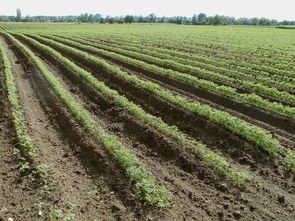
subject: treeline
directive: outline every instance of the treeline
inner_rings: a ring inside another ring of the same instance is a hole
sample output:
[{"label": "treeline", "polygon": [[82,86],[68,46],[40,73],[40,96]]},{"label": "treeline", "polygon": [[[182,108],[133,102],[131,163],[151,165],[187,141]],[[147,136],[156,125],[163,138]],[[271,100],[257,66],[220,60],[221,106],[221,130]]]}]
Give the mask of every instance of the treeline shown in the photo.
[{"label": "treeline", "polygon": [[147,16],[125,15],[127,16],[103,16],[100,14],[93,14],[85,13],[78,16],[28,16],[22,17],[19,8],[17,11],[17,16],[0,16],[0,22],[69,22],[108,23],[148,23],[171,23],[175,24],[198,25],[245,25],[268,26],[283,25],[295,25],[295,21],[287,21],[287,20],[279,22],[275,19],[259,18],[239,18],[237,19],[233,17],[218,15],[212,16],[208,16],[204,13],[196,14],[191,17],[180,16],[168,17],[159,17],[154,14],[153,13]]}]

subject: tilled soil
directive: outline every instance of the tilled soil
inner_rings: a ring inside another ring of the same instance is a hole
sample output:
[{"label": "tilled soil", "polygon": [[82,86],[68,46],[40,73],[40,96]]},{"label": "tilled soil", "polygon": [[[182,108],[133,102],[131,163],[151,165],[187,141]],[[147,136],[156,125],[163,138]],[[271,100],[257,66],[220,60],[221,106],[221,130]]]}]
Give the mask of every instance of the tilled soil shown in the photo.
[{"label": "tilled soil", "polygon": [[[50,88],[39,72],[23,54],[14,46],[9,50],[22,105],[34,144],[38,147],[38,152],[41,162],[47,165],[49,173],[48,180],[51,190],[44,199],[47,209],[43,213],[49,213],[51,207],[56,206],[69,214],[75,214],[75,220],[295,220],[294,176],[284,172],[281,164],[257,149],[250,143],[207,121],[171,104],[103,71],[97,66],[88,64],[85,59],[63,52],[68,57],[74,60],[83,67],[91,71],[93,75],[134,102],[141,105],[146,111],[162,118],[166,123],[177,126],[192,137],[204,143],[230,160],[234,165],[241,167],[246,165],[250,167],[252,181],[243,188],[234,187],[223,178],[216,175],[197,158],[152,128],[146,126],[98,92],[88,84],[49,55],[29,45],[44,61],[47,67],[63,84],[67,89],[71,91],[84,108],[90,111],[93,118],[107,130],[115,135],[138,156],[141,161],[156,175],[160,183],[164,184],[173,194],[173,198],[169,207],[163,211],[158,211],[152,208],[147,207],[134,195],[133,186],[110,156],[104,151],[104,147],[87,134],[71,116],[59,99]],[[41,220],[47,218],[35,216],[39,212],[28,203],[31,213],[26,216],[19,216],[20,220]],[[35,191],[32,195],[33,200],[39,195]]]},{"label": "tilled soil", "polygon": [[38,193],[39,190],[27,182],[27,177],[20,172],[21,164],[13,152],[17,145],[17,141],[15,138],[14,128],[10,114],[10,111],[7,99],[7,93],[4,84],[5,79],[2,70],[2,63],[0,66],[0,114],[0,166],[1,169],[0,174],[0,210],[4,211],[0,215],[0,220],[6,221],[9,218],[13,218],[16,220],[31,220],[38,214],[33,211],[35,206],[35,197]]},{"label": "tilled soil", "polygon": [[[223,85],[232,87],[236,89],[238,91],[236,92],[245,93],[249,93],[254,92],[249,89],[243,88],[240,86],[214,79],[211,78],[206,76],[200,75],[198,75],[195,73],[183,71],[184,70],[175,67],[171,67],[167,65],[163,64],[159,64],[148,60],[142,60],[145,61],[147,63],[159,66],[165,68],[174,70],[193,75],[196,75],[198,78],[208,80],[213,82],[219,85]],[[279,98],[273,97],[266,94],[255,92],[257,94],[264,98],[274,102],[279,102],[285,105],[294,106],[295,104],[291,102],[285,101]],[[107,49],[108,51],[123,55],[131,58],[138,59],[136,56],[129,55],[128,53],[122,52],[118,52],[115,50],[111,49]],[[93,46],[93,43],[89,42],[89,45]],[[101,49],[106,50],[105,48],[101,48]],[[100,46],[95,46],[98,47]]]},{"label": "tilled soil", "polygon": [[[162,86],[179,94],[185,95],[191,99],[207,104],[217,109],[226,111],[235,116],[272,132],[276,138],[280,140],[283,144],[292,149],[295,149],[295,121],[286,117],[280,115],[257,107],[249,104],[246,104],[236,100],[202,88],[193,86],[177,79],[173,79],[169,77],[137,66],[129,63],[120,61],[101,54],[94,53],[90,51],[86,50],[87,52],[98,55],[112,64],[119,66],[123,70],[137,75],[141,78],[152,81]],[[91,64],[83,62],[87,67],[91,67]],[[78,58],[77,62],[81,62]],[[68,52],[62,51],[66,54]]]}]

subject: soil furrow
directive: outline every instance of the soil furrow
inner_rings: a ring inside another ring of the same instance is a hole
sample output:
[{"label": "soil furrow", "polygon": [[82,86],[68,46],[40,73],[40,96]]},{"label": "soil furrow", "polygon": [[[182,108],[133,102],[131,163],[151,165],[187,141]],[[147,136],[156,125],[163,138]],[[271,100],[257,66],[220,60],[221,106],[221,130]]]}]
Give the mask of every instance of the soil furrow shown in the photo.
[{"label": "soil furrow", "polygon": [[[235,188],[230,188],[230,194],[219,189],[224,183],[218,181],[217,177],[212,177],[206,168],[202,168],[202,166],[192,162],[194,160],[187,157],[184,161],[182,167],[177,167],[178,157],[171,153],[167,154],[170,148],[165,148],[165,138],[160,136],[155,132],[151,133],[151,129],[143,130],[134,123],[128,122],[128,118],[133,118],[130,116],[126,119],[126,113],[120,108],[111,106],[106,100],[98,101],[104,98],[94,91],[88,90],[84,90],[88,83],[83,83],[82,79],[73,79],[73,73],[66,73],[67,79],[63,77],[67,70],[50,67],[68,86],[72,88],[76,95],[80,97],[84,104],[94,112],[92,113],[103,119],[109,130],[116,133],[126,145],[133,148],[142,161],[153,171],[162,179],[172,192],[176,194],[177,198],[172,201],[173,211],[168,210],[169,217],[166,215],[165,219],[189,216],[195,219],[209,220],[209,218],[217,219],[222,214],[230,217],[234,209],[249,208],[254,204],[252,190],[247,195],[249,201],[249,205],[244,205],[245,201],[235,190]],[[235,199],[237,205],[231,205],[229,211],[223,213],[222,205],[229,204],[229,199]],[[209,205],[206,201],[209,197],[215,205]],[[287,195],[287,193],[276,187],[276,192],[283,192],[282,194]],[[257,212],[263,214],[267,213],[260,207]],[[271,217],[276,215],[271,213],[266,215],[266,217]],[[255,214],[250,214],[248,218],[254,218]],[[192,206],[180,207],[186,204]],[[91,99],[91,97],[95,97],[97,101]],[[130,123],[133,129],[130,131]],[[267,181],[263,185],[268,186]],[[152,146],[152,150],[147,149]],[[275,192],[271,192],[271,197]],[[265,201],[267,201],[267,197],[264,197]],[[196,204],[196,199],[200,202]],[[292,201],[292,199],[287,200]]]},{"label": "soil furrow", "polygon": [[[171,125],[176,125],[185,132],[199,140],[199,139],[208,144],[209,147],[215,147],[217,151],[222,151],[224,155],[233,159],[241,164],[250,166],[252,170],[256,171],[272,181],[287,189],[292,188],[292,185],[288,184],[288,181],[284,181],[284,177],[288,175],[283,172],[283,168],[277,164],[275,159],[264,154],[245,141],[243,141],[238,137],[220,128],[215,127],[213,124],[205,120],[167,103],[160,99],[134,86],[134,85],[117,78],[110,73],[106,73],[106,71],[101,70],[98,66],[89,64],[81,58],[76,58],[72,55],[65,53],[64,54],[74,59],[84,67],[90,70],[98,78],[106,82],[110,86],[119,91],[131,100],[143,106],[147,111],[162,117],[162,119],[167,121]],[[273,169],[280,171],[279,174],[272,172]],[[264,170],[269,171],[266,176],[264,175]],[[289,187],[285,187],[286,184]]]},{"label": "soil furrow", "polygon": [[[21,102],[25,112],[26,119],[28,123],[33,141],[39,149],[41,160],[44,164],[48,166],[50,184],[52,189],[46,198],[50,205],[66,210],[75,215],[75,218],[79,220],[93,219],[108,220],[112,216],[114,221],[118,218],[125,220],[135,220],[133,211],[128,211],[131,207],[124,206],[130,203],[127,196],[131,195],[129,190],[130,184],[124,178],[118,169],[107,154],[102,151],[103,147],[97,144],[80,128],[47,85],[41,75],[23,56],[14,46],[13,51],[18,55],[17,59],[11,51],[10,55],[15,62],[13,67],[16,77],[16,81],[19,89]],[[130,201],[134,203],[135,199],[131,199]]]},{"label": "soil furrow", "polygon": [[38,217],[38,212],[34,211],[37,196],[40,190],[29,182],[29,178],[20,171],[21,163],[15,155],[14,150],[18,143],[14,129],[13,121],[10,114],[11,113],[7,99],[6,87],[4,84],[5,80],[3,72],[2,60],[0,55],[0,129],[0,166],[1,170],[0,175],[0,210],[7,210],[0,215],[0,221],[8,220],[8,218],[12,218],[16,221],[27,220]]},{"label": "soil furrow", "polygon": [[[249,89],[243,88],[240,86],[235,85],[217,80],[212,78],[198,75],[194,73],[186,72],[181,69],[177,69],[176,67],[171,67],[163,64],[159,64],[151,61],[143,60],[145,62],[149,64],[152,64],[160,67],[169,69],[181,72],[181,73],[185,73],[197,76],[200,79],[208,80],[213,82],[219,85],[223,85],[232,87],[236,89],[238,93],[247,93],[245,94],[253,93],[253,91]],[[294,103],[283,100],[282,99],[267,95],[259,92],[254,92],[258,95],[265,99],[267,99],[273,102],[278,102],[289,106],[294,107],[295,105]],[[128,54],[128,53],[119,52],[115,50],[102,48],[101,49],[116,53],[125,56],[135,59],[140,59],[136,57]],[[73,46],[82,50],[82,48],[67,43],[61,42],[62,43],[66,45]],[[98,56],[105,57],[108,59],[114,59],[104,55],[100,54]],[[99,46],[89,43],[88,46],[93,46],[99,48]],[[43,36],[49,38],[51,37],[49,36]],[[158,73],[153,73],[159,75],[161,75]],[[90,53],[94,53],[89,51],[88,51]],[[144,69],[146,73],[147,70]],[[53,39],[57,41],[59,40]],[[122,61],[117,61],[120,62]]]},{"label": "soil furrow", "polygon": [[[102,58],[122,67],[128,72],[131,70],[136,74],[158,83],[158,81],[173,88],[178,89],[178,92],[180,92],[193,95],[200,98],[211,101],[211,102],[232,110],[243,114],[260,121],[264,123],[282,130],[282,131],[275,129],[275,130],[279,135],[295,141],[295,137],[291,136],[295,134],[295,121],[291,119],[269,111],[236,100],[202,88],[194,86],[179,80],[170,78],[164,75],[151,71],[145,69],[129,63],[120,61],[111,57],[100,54],[87,51],[88,53],[97,55]],[[78,47],[74,46],[84,51],[86,50]],[[271,128],[270,131],[274,131]],[[286,131],[287,133],[283,132]]]},{"label": "soil furrow", "polygon": [[[239,168],[247,166],[252,179],[244,186],[239,188],[231,185],[216,175],[189,152],[182,151],[180,146],[151,128],[143,124],[93,88],[90,84],[79,77],[71,70],[62,65],[61,61],[55,59],[34,45],[27,42],[28,46],[36,52],[43,60],[47,69],[59,79],[66,89],[70,91],[81,105],[90,112],[93,118],[110,132],[116,135],[124,145],[132,150],[146,167],[156,175],[160,183],[164,184],[173,194],[170,206],[161,212],[156,211],[143,205],[131,190],[133,186],[125,177],[112,158],[105,152],[103,147],[83,130],[72,117],[59,99],[53,92],[33,64],[14,45],[9,53],[13,61],[18,61],[14,66],[22,103],[34,142],[41,147],[41,159],[49,166],[50,178],[55,180],[52,191],[47,195],[47,200],[75,214],[77,220],[177,220],[204,220],[292,220],[295,216],[295,181],[293,174],[285,172],[282,164],[276,159],[257,149],[253,144],[204,118],[176,106],[117,76],[84,58],[62,50],[57,50],[77,64],[89,71],[98,79],[105,82],[109,87],[116,90],[133,102],[142,106],[145,111],[161,118],[169,125],[176,125],[182,131],[202,142],[215,151],[220,152]],[[166,89],[171,87],[163,84]],[[71,202],[79,205],[72,206]]]},{"label": "soil furrow", "polygon": [[190,99],[195,100],[203,104],[206,104],[219,110],[228,112],[232,115],[272,132],[273,135],[278,139],[286,146],[290,148],[295,148],[295,121],[293,120],[287,119],[272,112],[266,111],[250,105],[240,102],[234,100],[230,100],[218,94],[214,93],[207,92],[209,91],[201,92],[200,93],[199,88],[192,87],[188,85],[181,86],[170,84],[170,82],[165,81],[161,81],[161,79],[153,78],[145,74],[141,71],[134,69],[127,68],[125,64],[123,65],[116,63],[111,60],[107,60],[110,64],[118,66],[121,69],[127,72],[138,76],[143,79],[153,82],[178,94],[180,94],[190,98]]}]

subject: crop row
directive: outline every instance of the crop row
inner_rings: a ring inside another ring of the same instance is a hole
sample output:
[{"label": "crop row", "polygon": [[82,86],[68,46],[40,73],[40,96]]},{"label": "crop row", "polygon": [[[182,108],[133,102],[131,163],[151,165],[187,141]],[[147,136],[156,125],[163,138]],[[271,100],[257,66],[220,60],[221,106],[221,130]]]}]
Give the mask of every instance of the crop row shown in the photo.
[{"label": "crop row", "polygon": [[6,84],[8,95],[8,99],[11,109],[14,124],[17,137],[20,142],[20,145],[23,149],[23,151],[28,153],[33,156],[36,151],[34,146],[29,135],[28,136],[28,132],[24,115],[21,106],[19,102],[19,98],[16,87],[12,70],[12,67],[6,50],[2,42],[0,42],[0,45],[1,53],[3,61]]},{"label": "crop row", "polygon": [[[166,59],[161,59],[151,56],[129,50],[121,49],[114,47],[97,44],[92,44],[97,47],[102,48],[106,50],[110,50],[114,52],[121,53],[139,59],[143,60],[147,62],[152,63],[170,68],[174,70],[177,70],[194,74],[195,77],[199,76],[208,78],[222,82],[228,83],[232,85],[238,85],[245,89],[254,91],[276,97],[289,102],[295,102],[295,96],[287,92],[277,90],[277,89],[265,86],[258,83],[254,83],[243,79],[243,80],[219,74],[219,73],[204,70],[200,68],[182,64]],[[180,73],[183,74],[185,73]]]},{"label": "crop row", "polygon": [[98,48],[100,45],[97,47],[90,46],[86,41],[78,40],[74,41],[63,38],[55,37],[50,36],[51,39],[55,39],[61,42],[70,44],[75,45],[81,48],[88,50],[108,56],[117,59],[121,61],[130,63],[158,73],[163,74],[168,76],[185,82],[192,85],[208,89],[219,93],[242,101],[248,103],[252,104],[261,108],[269,110],[288,117],[295,118],[295,113],[294,108],[286,106],[276,102],[271,102],[255,94],[246,94],[238,93],[235,88],[228,87],[223,85],[221,86],[213,82],[206,80],[197,78],[197,77],[188,74],[182,73],[169,69],[162,68],[152,64],[149,64],[145,62],[119,54]]},{"label": "crop row", "polygon": [[[234,54],[246,60],[251,60],[252,56],[257,56],[260,62],[271,64],[277,64],[277,61],[282,62],[284,64],[288,64],[288,62],[292,62],[293,57],[293,53],[288,53],[287,47],[281,48],[276,48],[275,45],[268,46],[264,46],[264,44],[256,45],[250,44],[253,42],[253,38],[248,38],[250,37],[243,38],[243,44],[239,41],[232,41],[233,39],[229,41],[224,41],[225,39],[218,38],[217,40],[211,38],[207,39],[210,36],[204,37],[196,42],[200,45],[201,44],[208,47],[208,40],[213,42],[212,46],[216,47],[218,46],[217,50],[220,48],[226,50],[227,53]],[[188,38],[183,41],[190,42],[194,42],[192,38]]]},{"label": "crop row", "polygon": [[[130,114],[138,119],[144,123],[154,128],[160,132],[173,140],[181,146],[189,150],[190,150],[204,161],[204,163],[216,171],[219,175],[226,175],[228,179],[234,182],[235,184],[240,185],[246,181],[247,177],[245,173],[236,171],[236,170],[231,168],[229,163],[225,159],[219,155],[209,150],[205,145],[198,142],[188,137],[184,134],[175,126],[170,126],[163,122],[161,119],[147,113],[139,106],[128,100],[126,97],[119,95],[117,91],[113,90],[106,86],[103,82],[99,81],[88,72],[81,68],[75,64],[58,52],[48,46],[40,43],[33,39],[21,35],[21,37],[28,41],[35,46],[45,51],[53,56],[67,68],[71,70],[74,70],[76,74],[80,76],[109,99],[113,101],[118,105],[119,105],[129,112]],[[97,62],[106,69],[112,69],[113,67],[102,59],[97,59]]]},{"label": "crop row", "polygon": [[[195,47],[206,51],[204,53],[200,50],[198,54],[203,54],[207,57],[210,56],[216,61],[221,59],[228,62],[233,62],[237,67],[237,62],[243,62],[244,68],[251,66],[250,60],[256,59],[260,61],[265,51],[267,52],[270,50],[260,49],[262,45],[255,46],[253,52],[251,52],[253,55],[246,56],[246,61],[243,61],[243,59],[235,59],[246,55],[251,48],[249,48],[249,44],[241,44],[241,42],[233,41],[232,46],[240,48],[242,46],[241,50],[237,49],[232,50],[231,46],[223,45],[222,38],[211,38],[214,36],[206,35],[204,37],[204,33],[199,36],[193,35],[193,32],[187,31],[185,37],[185,38],[178,36],[176,32],[172,34],[169,32],[165,32],[165,34],[157,32],[158,33],[135,32],[135,33],[130,30],[122,32],[114,32],[108,29],[107,32],[98,32],[95,34],[101,36],[105,34],[112,37],[112,38],[116,36],[128,38],[134,41],[134,39],[142,39],[142,43],[145,44],[153,42],[157,42],[158,47],[166,46],[168,47],[173,46],[172,49],[180,48],[178,49],[180,50],[187,46],[197,45]],[[278,62],[278,66],[283,66],[283,62],[287,62],[287,58],[280,58],[286,53],[277,53],[278,56],[274,58],[267,58],[271,55],[276,55],[276,53],[271,53],[266,55],[263,59],[268,59],[268,61],[264,61],[265,65],[262,65],[262,61],[253,66],[252,70],[255,71],[255,69],[261,70],[260,65],[263,68],[269,68],[272,62]],[[215,57],[226,52],[232,58],[221,58]],[[289,64],[284,70],[293,74],[289,71],[293,68]],[[276,69],[271,72],[271,74],[280,73],[280,69]],[[88,31],[82,27],[83,32]],[[243,35],[238,37],[243,38]],[[61,31],[57,28],[58,32]],[[236,50],[236,54],[234,53]]]},{"label": "crop row", "polygon": [[[239,65],[248,68],[250,67],[253,70],[260,70],[266,72],[288,76],[295,76],[294,72],[290,71],[290,68],[285,69],[281,69],[270,67],[270,64],[264,65],[259,62],[259,56],[253,56],[247,57],[246,61],[241,60],[237,60],[237,57],[241,58],[241,51],[237,54],[231,53],[225,55],[223,50],[213,50],[208,47],[208,41],[204,42],[204,47],[196,46],[192,45],[192,42],[188,43],[183,43],[183,38],[178,39],[173,37],[161,36],[156,37],[151,39],[147,36],[133,36],[131,41],[137,38],[140,39],[141,44],[152,44],[156,46],[156,47],[167,48],[174,50],[192,53],[195,54],[201,54],[204,56],[209,57],[215,60],[221,60],[231,64]],[[210,42],[209,46],[210,45],[214,45],[215,43]],[[249,61],[249,59],[255,60],[253,62]],[[269,61],[276,60],[273,59]]]},{"label": "crop row", "polygon": [[156,84],[152,82],[143,80],[134,75],[129,74],[121,70],[117,67],[111,66],[101,66],[100,59],[82,51],[55,41],[34,35],[30,35],[35,38],[66,51],[76,55],[91,62],[116,75],[123,79],[132,83],[162,98],[167,101],[187,110],[203,117],[221,126],[226,128],[232,132],[251,141],[260,148],[266,151],[271,155],[276,156],[281,155],[285,157],[285,164],[287,168],[295,172],[295,159],[292,151],[287,151],[284,147],[280,145],[279,141],[272,137],[270,133],[256,126],[250,124],[238,118],[232,116],[226,112],[217,110],[207,105],[202,104],[196,101],[189,101],[185,96],[176,95]]},{"label": "crop row", "polygon": [[64,88],[57,78],[49,71],[46,68],[41,59],[36,56],[33,52],[19,41],[9,34],[5,35],[10,39],[20,48],[24,51],[29,58],[33,61],[49,84],[64,103],[71,113],[80,124],[100,142],[104,145],[106,149],[110,152],[115,159],[124,170],[126,174],[131,180],[135,182],[136,192],[139,193],[147,204],[162,207],[166,206],[171,196],[170,192],[163,186],[158,184],[154,175],[140,162],[138,158],[113,135],[108,133],[92,119],[91,114],[79,104],[68,90]]},{"label": "crop row", "polygon": [[[255,76],[231,70],[227,68],[219,67],[209,64],[203,62],[193,61],[186,59],[173,56],[168,54],[161,49],[138,45],[139,44],[128,44],[124,43],[118,44],[114,41],[111,41],[112,44],[108,44],[112,47],[117,47],[125,50],[132,51],[139,53],[141,53],[162,59],[172,60],[181,64],[188,65],[195,67],[200,68],[204,71],[210,71],[222,74],[231,77],[237,77],[242,80],[248,80],[253,82],[257,82],[274,87],[280,89],[295,90],[295,85],[288,82],[281,82],[277,80],[274,80],[269,77],[259,76]],[[102,44],[105,41],[100,41],[96,39],[92,39],[88,36],[81,38],[80,39]]]},{"label": "crop row", "polygon": [[[285,74],[289,72],[288,66],[292,63],[293,56],[281,52],[278,57],[277,55],[271,51],[267,54],[265,50],[263,51],[257,48],[249,55],[249,44],[244,45],[244,49],[238,44],[236,43],[226,46],[220,42],[220,39],[215,40],[202,37],[203,38],[193,39],[180,37],[174,36],[176,35],[170,36],[168,35],[164,36],[162,35],[158,37],[165,46],[173,46],[181,50],[185,50],[195,52],[199,52],[213,57],[218,58],[229,60],[239,57],[241,61],[238,61],[242,64],[253,64],[253,67],[261,67],[261,70],[274,70],[278,73],[285,73]],[[276,59],[286,64],[283,69],[271,67],[273,68],[271,69],[267,66],[276,64]],[[240,49],[231,50],[238,47]],[[263,65],[264,62],[267,65]],[[269,58],[270,55],[272,58]],[[275,56],[274,60],[273,56]]]},{"label": "crop row", "polygon": [[[273,83],[275,85],[282,88],[293,89],[292,85],[288,82],[295,82],[295,78],[281,75],[271,74],[261,71],[255,71],[248,67],[242,67],[232,64],[228,61],[221,61],[214,58],[210,58],[207,56],[203,56],[199,54],[194,54],[188,53],[162,48],[157,45],[153,46],[150,41],[146,42],[138,41],[128,38],[126,39],[121,36],[112,35],[112,38],[105,37],[105,35],[101,36],[90,34],[85,34],[85,33],[81,35],[88,38],[86,40],[94,39],[99,42],[105,44],[114,44],[117,46],[121,45],[126,46],[126,45],[135,47],[135,48],[144,50],[143,52],[147,49],[154,52],[160,53],[162,58],[163,54],[168,57],[181,63],[188,64],[201,67],[208,70],[217,71],[221,73],[237,75],[264,83],[268,85]],[[289,83],[284,86],[283,82]],[[77,33],[71,34],[77,36]],[[234,65],[234,71],[233,69],[232,65]]]},{"label": "crop row", "polygon": [[7,96],[10,107],[12,119],[19,148],[15,150],[16,155],[22,163],[21,169],[26,172],[30,172],[31,180],[33,182],[37,177],[38,181],[46,182],[45,177],[47,174],[47,170],[39,161],[38,155],[35,147],[29,134],[25,118],[21,105],[19,101],[19,97],[14,77],[10,60],[8,54],[7,50],[1,39],[0,42],[0,54],[2,58],[3,62],[3,66],[6,89],[7,89]]},{"label": "crop row", "polygon": [[[151,32],[144,30],[134,32],[131,28],[120,32],[117,32],[108,27],[102,27],[101,31],[90,31],[98,35],[107,34],[112,37],[118,35],[120,35],[130,39],[140,38],[144,39],[145,43],[151,41],[158,40],[160,44],[168,46],[174,44],[180,46],[193,46],[207,50],[207,55],[215,55],[225,54],[239,59],[239,61],[244,61],[248,64],[252,62],[252,60],[258,61],[257,65],[271,66],[283,69],[287,71],[293,70],[292,65],[294,57],[290,47],[288,47],[277,37],[269,36],[263,33],[251,32],[255,30],[248,29],[252,38],[249,38],[249,35],[241,35],[237,29],[224,31],[215,29],[205,30],[209,32],[204,32],[204,28],[196,29],[192,27],[185,28],[185,32],[180,36],[177,31],[168,30],[164,33],[155,28],[151,28]],[[73,30],[84,32],[88,32],[88,28],[75,26]],[[35,26],[39,29],[44,27],[33,25],[25,25],[28,26],[28,31],[35,31]],[[62,27],[56,27],[48,25],[48,29],[61,32]],[[18,26],[16,24],[10,27]],[[253,37],[256,41],[252,41]],[[18,27],[23,29],[21,26]]]}]

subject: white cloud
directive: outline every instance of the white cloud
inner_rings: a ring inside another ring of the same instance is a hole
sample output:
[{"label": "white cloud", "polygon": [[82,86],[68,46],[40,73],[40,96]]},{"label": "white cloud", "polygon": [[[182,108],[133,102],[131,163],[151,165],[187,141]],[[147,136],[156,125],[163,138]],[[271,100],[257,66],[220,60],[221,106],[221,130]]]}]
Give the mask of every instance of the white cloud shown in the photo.
[{"label": "white cloud", "polygon": [[280,20],[288,19],[289,20],[295,20],[294,7],[295,9],[295,0],[289,0],[274,1],[266,0],[211,0],[204,0],[200,1],[196,0],[183,0],[179,1],[159,0],[150,0],[146,1],[132,0],[125,0],[121,1],[115,0],[105,0],[107,1],[91,0],[76,1],[70,0],[52,0],[48,1],[36,0],[0,0],[0,14],[12,15],[16,14],[16,8],[20,8],[23,15],[77,15],[84,12],[95,13],[99,13],[105,15],[125,15],[127,14],[146,15],[152,12],[159,16],[169,16],[178,15],[191,16],[195,13],[205,12],[208,15],[213,15],[218,14],[239,17],[263,17],[272,18]]}]

